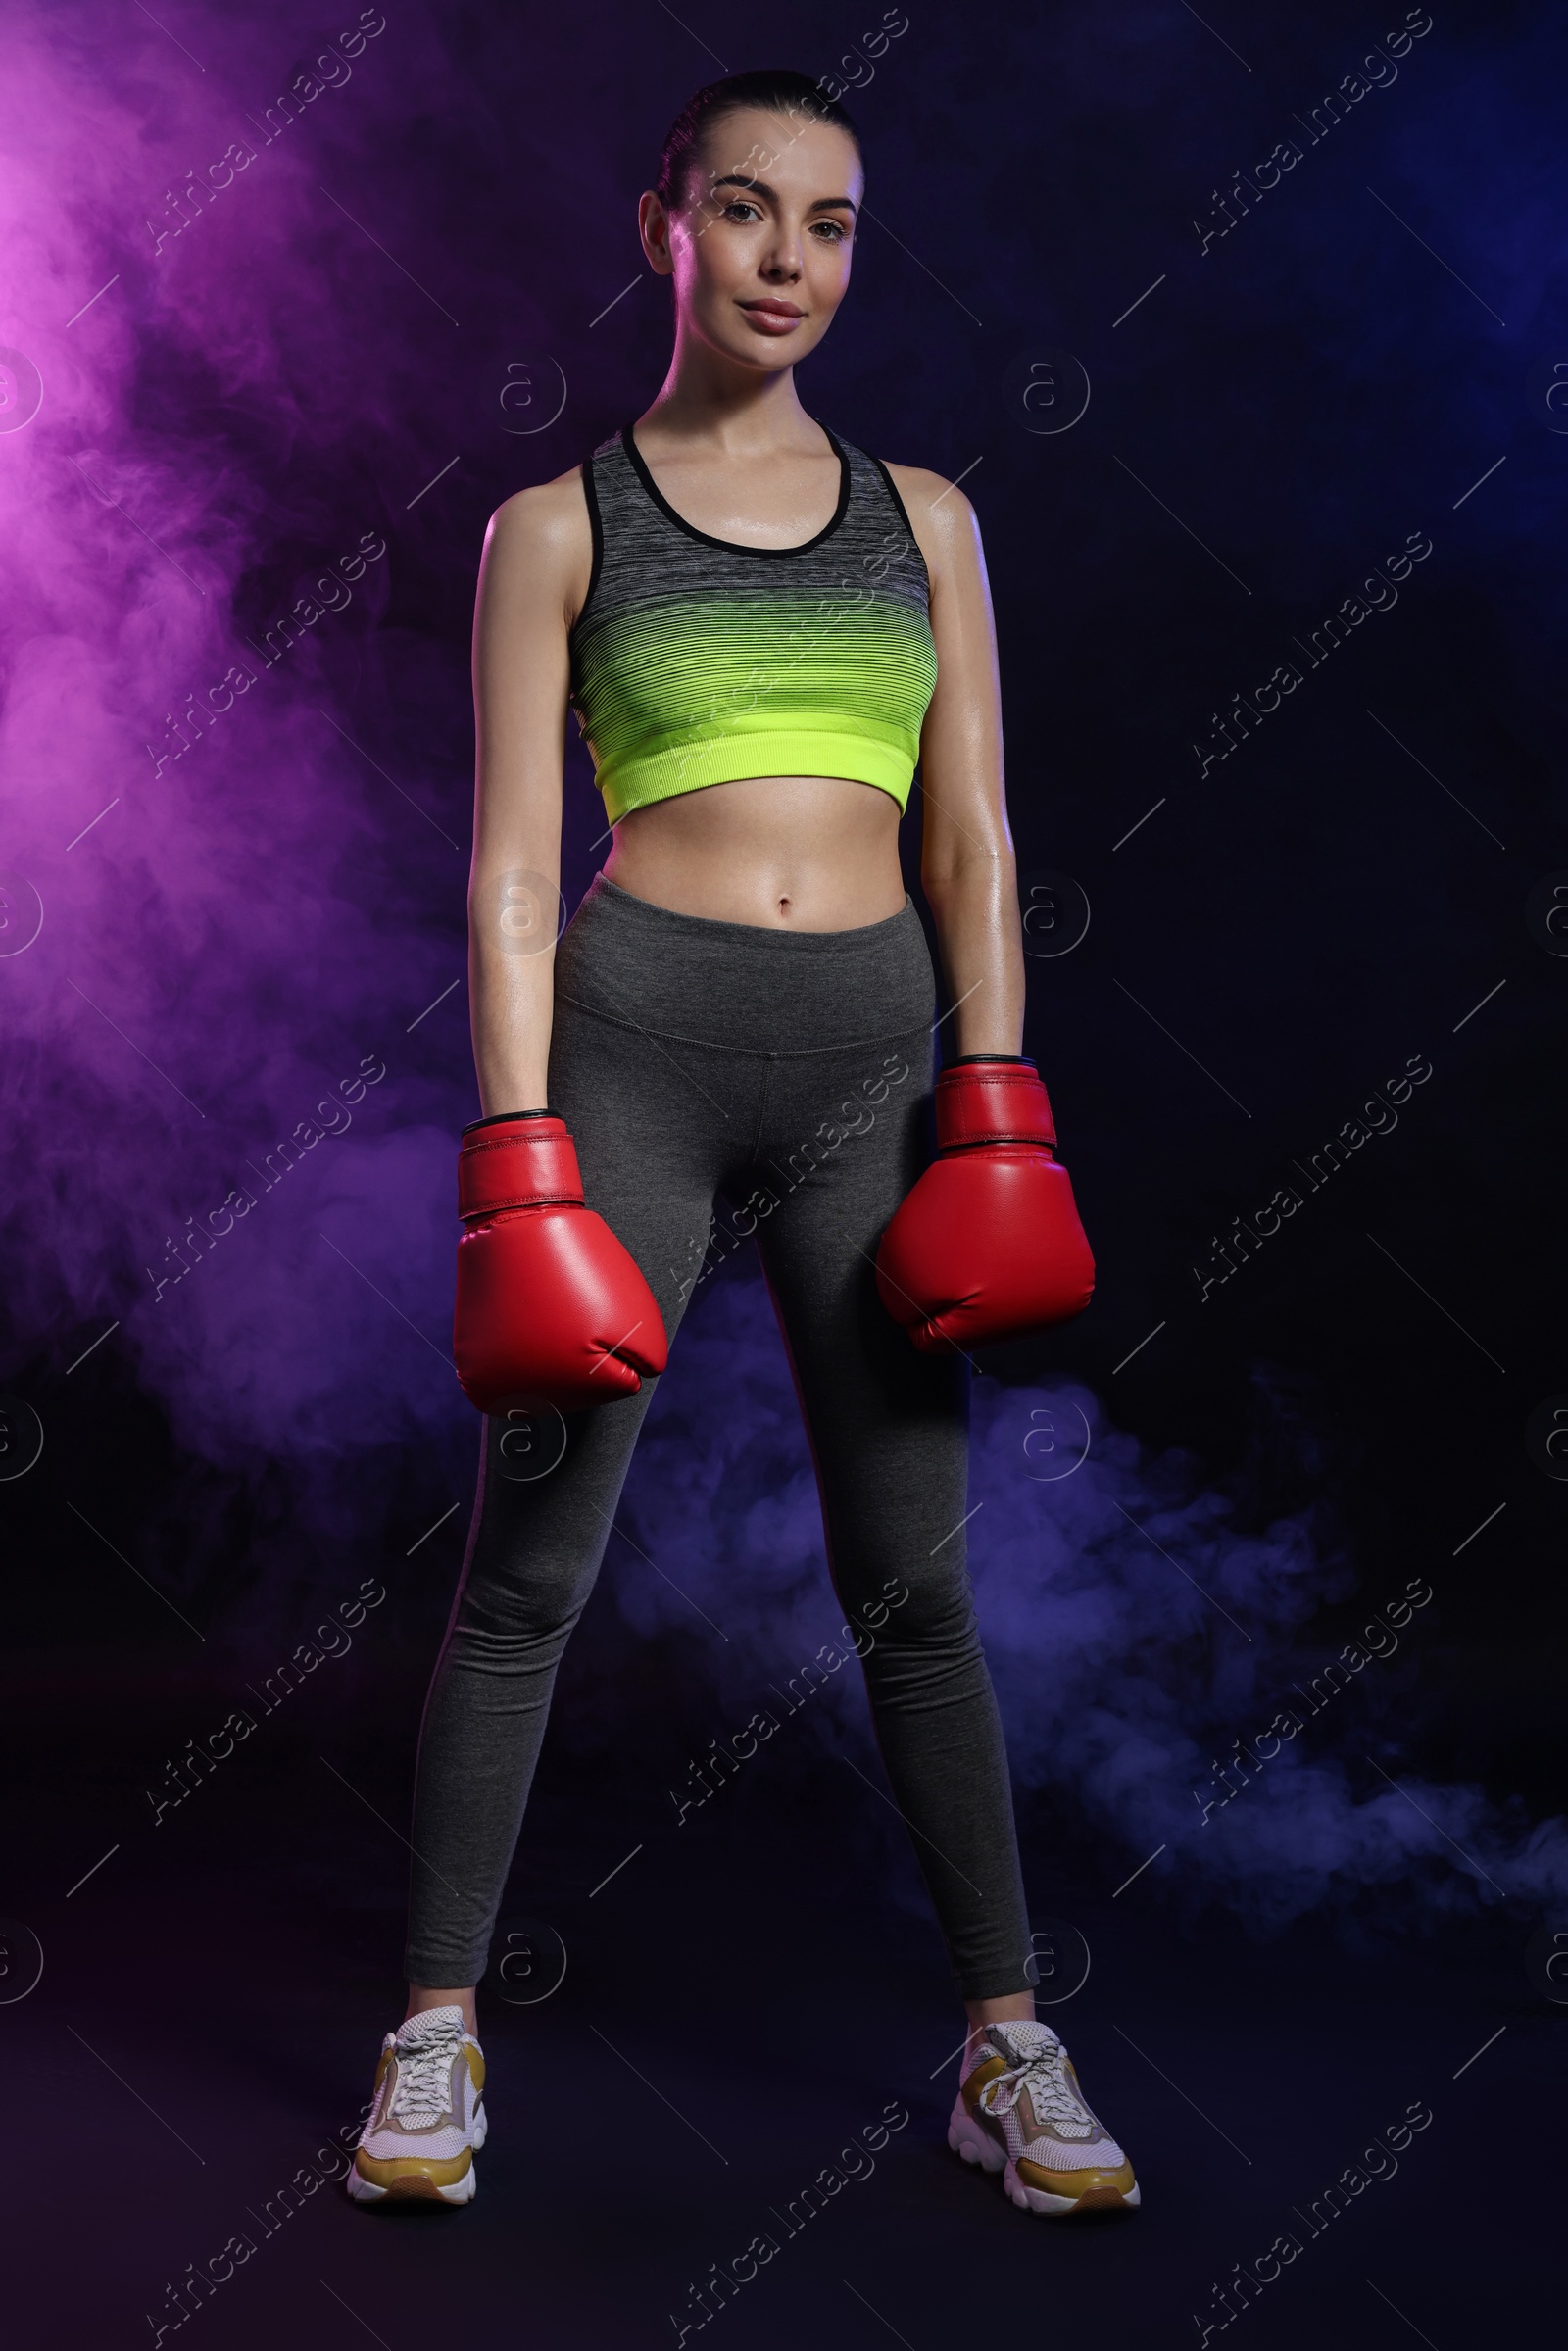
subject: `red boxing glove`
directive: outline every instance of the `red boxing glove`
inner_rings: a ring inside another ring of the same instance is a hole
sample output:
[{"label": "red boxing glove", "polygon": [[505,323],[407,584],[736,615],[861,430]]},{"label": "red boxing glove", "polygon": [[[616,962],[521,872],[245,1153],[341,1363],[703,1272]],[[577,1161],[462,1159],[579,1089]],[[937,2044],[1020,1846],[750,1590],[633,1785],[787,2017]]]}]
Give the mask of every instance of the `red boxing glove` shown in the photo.
[{"label": "red boxing glove", "polygon": [[978,1054],[942,1071],[936,1086],[937,1159],[922,1174],[886,1228],[875,1265],[882,1303],[923,1352],[939,1352],[952,1346],[963,1350],[1028,1334],[1075,1316],[1089,1304],[1096,1277],[1093,1258],[1078,1216],[1067,1172],[1054,1157],[1055,1135],[1047,1092],[1031,1060]]},{"label": "red boxing glove", "polygon": [[479,1411],[499,1414],[524,1396],[571,1411],[638,1393],[642,1376],[664,1370],[668,1344],[657,1303],[637,1264],[601,1217],[586,1208],[575,1149],[563,1120],[547,1112],[484,1119],[465,1128],[459,1162],[459,1208],[465,1227],[458,1249],[453,1352],[460,1385]]}]

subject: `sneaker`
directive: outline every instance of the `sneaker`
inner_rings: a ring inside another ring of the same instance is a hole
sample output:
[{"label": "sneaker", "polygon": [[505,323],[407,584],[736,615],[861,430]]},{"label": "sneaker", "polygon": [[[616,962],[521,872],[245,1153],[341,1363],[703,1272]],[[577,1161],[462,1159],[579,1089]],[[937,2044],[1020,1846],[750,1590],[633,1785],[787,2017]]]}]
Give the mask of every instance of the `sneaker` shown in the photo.
[{"label": "sneaker", "polygon": [[483,2107],[484,2060],[477,2041],[465,2033],[462,2008],[455,2004],[419,2012],[385,2037],[376,2074],[374,2101],[346,2182],[352,2199],[374,2203],[386,2198],[437,2200],[460,2205],[472,2199],[476,2185],[472,2155],[484,2142],[487,2125]]},{"label": "sneaker", "polygon": [[984,2039],[972,2048],[949,2127],[949,2146],[988,2172],[1004,2171],[1004,2185],[1015,2206],[1054,2217],[1092,2209],[1138,2207],[1141,2197],[1129,2160],[1086,2104],[1061,2040],[1050,2027],[1030,2020],[987,2025]]}]

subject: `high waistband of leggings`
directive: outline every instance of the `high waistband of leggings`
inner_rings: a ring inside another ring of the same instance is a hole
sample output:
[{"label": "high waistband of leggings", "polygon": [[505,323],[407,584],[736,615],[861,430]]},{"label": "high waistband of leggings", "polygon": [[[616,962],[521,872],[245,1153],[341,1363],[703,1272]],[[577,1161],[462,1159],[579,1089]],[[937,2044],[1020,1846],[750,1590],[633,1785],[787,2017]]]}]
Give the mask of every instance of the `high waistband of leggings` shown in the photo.
[{"label": "high waistband of leggings", "polygon": [[831,932],[789,931],[688,915],[637,897],[598,874],[558,944],[554,981],[558,1000],[646,1033],[735,1051],[774,1054],[827,1050],[907,1036],[935,1019],[935,975],[920,919],[909,898],[898,913],[870,925]]}]

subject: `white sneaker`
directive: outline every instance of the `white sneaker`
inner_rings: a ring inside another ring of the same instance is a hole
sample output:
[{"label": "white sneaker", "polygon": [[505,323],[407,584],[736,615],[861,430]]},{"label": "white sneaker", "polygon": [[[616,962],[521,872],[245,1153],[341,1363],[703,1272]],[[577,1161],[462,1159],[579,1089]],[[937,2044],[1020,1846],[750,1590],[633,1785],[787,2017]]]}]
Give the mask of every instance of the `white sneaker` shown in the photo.
[{"label": "white sneaker", "polygon": [[354,2201],[376,2202],[388,2197],[466,2203],[476,2191],[472,2153],[484,2144],[487,2127],[482,2101],[485,2068],[478,2042],[465,2032],[462,2008],[455,2004],[419,2012],[385,2037],[376,2075],[374,2104],[361,2136],[346,2187]]},{"label": "white sneaker", "polygon": [[1130,2162],[1087,2105],[1061,2041],[1050,2027],[1029,2020],[986,2026],[984,2040],[972,2047],[949,2126],[949,2146],[989,2173],[1004,2170],[1006,2191],[1015,2205],[1035,2213],[1057,2216],[1093,2209],[1137,2207],[1142,2200]]}]

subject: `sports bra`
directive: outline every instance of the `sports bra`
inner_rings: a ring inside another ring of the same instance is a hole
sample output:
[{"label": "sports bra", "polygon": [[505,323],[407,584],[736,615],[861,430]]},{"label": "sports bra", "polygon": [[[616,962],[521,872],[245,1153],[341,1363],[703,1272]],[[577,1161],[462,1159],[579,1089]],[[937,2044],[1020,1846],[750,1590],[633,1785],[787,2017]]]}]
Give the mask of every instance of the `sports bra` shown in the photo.
[{"label": "sports bra", "polygon": [[637,808],[721,782],[769,775],[834,775],[878,787],[906,805],[937,667],[926,567],[900,496],[882,463],[828,434],[842,473],[835,514],[813,538],[790,548],[755,548],[711,537],[678,515],[658,489],[628,424],[598,447],[581,470],[594,541],[589,590],[569,637],[571,700],[612,823]]}]

